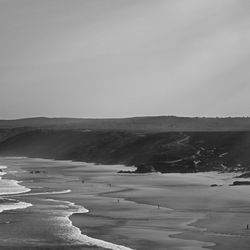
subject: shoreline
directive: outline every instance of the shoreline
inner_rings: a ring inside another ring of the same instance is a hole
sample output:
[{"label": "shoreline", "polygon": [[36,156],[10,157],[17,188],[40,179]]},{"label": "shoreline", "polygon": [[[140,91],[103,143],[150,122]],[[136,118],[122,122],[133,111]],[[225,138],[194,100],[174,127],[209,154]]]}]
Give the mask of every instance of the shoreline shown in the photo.
[{"label": "shoreline", "polygon": [[[5,211],[7,211],[19,209],[24,209],[32,206],[32,204],[9,198],[7,198],[8,196],[17,195],[29,192],[31,190],[30,189],[24,186],[19,184],[21,182],[19,181],[18,181],[6,178],[7,179],[3,178],[7,173],[8,172],[4,172],[3,169],[8,169],[8,167],[4,165],[0,165],[0,171],[1,169],[0,176],[0,182],[5,182],[9,185],[9,189],[7,192],[8,187],[2,186],[3,184],[1,183],[1,191],[0,196],[2,200],[3,201],[7,201],[0,204],[0,213],[2,213]],[[12,187],[14,190],[11,191]],[[5,191],[3,190],[2,189],[5,189]],[[18,189],[19,187],[19,191]]]},{"label": "shoreline", "polygon": [[[70,217],[75,214],[84,214],[90,212],[86,208],[80,205],[76,205],[75,203],[69,201],[50,199],[45,199],[48,201],[52,201],[66,204],[70,207],[74,207],[78,210],[74,211],[69,211],[65,210],[65,221],[67,221],[68,227],[71,227],[75,234],[79,236],[79,242],[75,246],[76,248],[80,247],[86,249],[91,246],[91,248],[95,247],[103,249],[120,250],[133,250],[133,249],[123,246],[101,240],[97,238],[93,238],[86,235],[81,232],[79,228],[73,225]],[[71,193],[71,190],[56,191],[48,192],[41,192],[39,193],[31,191],[33,190],[25,186],[21,186],[26,188],[25,192],[24,191],[8,193],[4,194],[4,197],[21,197],[21,198],[25,197],[29,198],[33,196],[54,195],[58,195],[67,194]],[[20,209],[24,209],[28,207],[32,206],[32,204],[24,202],[19,201],[19,203],[14,205],[20,205],[15,208],[11,207],[1,210],[0,214],[4,211],[9,210]],[[4,179],[10,182],[14,180],[7,177]],[[25,183],[25,181],[16,181],[15,179],[15,183],[19,183],[21,182]],[[3,176],[8,174],[6,171],[1,174]],[[48,246],[46,249],[52,249],[52,246]],[[4,168],[8,168],[7,166],[3,166]],[[8,157],[9,160],[13,157]],[[67,247],[65,244],[64,248]],[[48,160],[48,162],[50,161],[52,160]],[[28,182],[26,185],[30,183]],[[20,159],[22,158],[17,158]],[[27,159],[29,158],[24,158]]]},{"label": "shoreline", "polygon": [[[120,198],[120,194],[121,194],[125,192],[132,192],[137,190],[139,189],[133,188],[135,189],[129,188],[122,188],[122,189],[106,192],[101,192],[95,195],[98,197],[111,198],[117,199],[117,194]],[[135,205],[136,206],[143,206],[148,208],[149,207],[152,209],[156,209],[156,204],[149,203],[143,202],[145,203],[139,202],[135,199],[121,198],[119,200],[120,203],[131,203]],[[211,242],[205,242],[197,241],[197,246],[195,246],[200,248],[198,249],[209,249],[206,247],[210,247],[215,245],[215,243]],[[174,236],[177,235],[184,233],[180,229],[177,233],[176,230],[168,230],[167,235],[171,241],[171,238],[179,240],[177,239],[179,238]],[[203,218],[198,217],[198,218],[183,223],[183,227],[189,228],[194,222],[198,221]],[[161,207],[161,212],[165,211],[168,213],[175,213],[174,209],[172,209],[168,207]],[[86,214],[92,218],[96,217],[97,218],[102,218],[107,219],[107,217],[100,215],[96,216],[91,214],[92,210],[90,210],[90,215]],[[103,226],[101,229],[95,229],[95,231],[94,235],[97,235],[101,233],[100,231],[103,230]],[[78,224],[76,220],[75,222],[73,217],[72,219],[74,224],[81,228],[81,224]],[[87,224],[85,228],[84,226],[81,231],[83,231],[82,232],[88,228]],[[193,244],[196,244],[196,242],[191,240]],[[144,248],[139,248],[142,249],[149,249],[146,247]],[[197,228],[198,232],[201,229]],[[144,174],[147,175],[152,175],[150,174]]]},{"label": "shoreline", "polygon": [[[186,174],[139,174],[129,175],[117,173],[117,169],[123,165],[98,165],[81,162],[64,161],[31,159],[34,163],[27,167],[21,164],[19,169],[21,168],[27,171],[31,169],[47,169],[53,177],[55,173],[59,182],[64,175],[67,185],[72,185],[72,193],[66,192],[46,193],[50,198],[50,194],[62,203],[67,201],[89,209],[89,213],[80,214],[75,212],[68,217],[72,224],[78,228],[83,235],[125,246],[129,249],[143,250],[152,249],[174,249],[175,245],[182,249],[229,249],[222,245],[224,240],[223,232],[227,229],[227,225],[217,229],[223,230],[221,234],[212,229],[216,223],[212,224],[207,220],[218,221],[216,214],[220,211],[230,212],[231,204],[241,207],[250,204],[250,200],[246,198],[248,194],[246,187],[228,187],[234,174],[220,174],[213,172]],[[43,175],[33,175],[28,174],[29,178],[22,181],[28,185],[35,185],[36,182],[29,182],[30,178],[34,180],[38,179],[43,184],[46,179],[39,179]],[[235,216],[243,219],[241,210],[237,211]],[[223,187],[209,187],[214,183],[223,184]],[[229,218],[230,214],[224,216],[223,224]],[[46,167],[41,167],[39,162],[44,162]],[[214,203],[205,203],[211,199]],[[156,207],[160,202],[160,209]],[[19,196],[26,197],[25,193]],[[84,179],[84,184],[80,181]],[[230,206],[227,206],[228,201]]]},{"label": "shoreline", "polygon": [[[197,179],[201,178],[205,178],[208,182],[207,187],[210,190],[214,191],[217,189],[210,188],[210,184],[214,182],[223,182],[224,186],[222,192],[223,196],[223,192],[227,190],[227,192],[231,193],[237,192],[237,189],[232,189],[228,184],[232,181],[232,177],[234,177],[234,174],[213,173],[209,172],[208,173],[198,174],[186,174],[184,175],[180,174],[179,175],[186,176],[190,176],[195,178],[198,177]],[[197,227],[206,233],[206,224],[203,222],[209,218],[208,214],[204,210],[203,216],[190,221],[186,223],[186,226],[191,227]],[[216,238],[216,240],[211,240],[211,236],[209,241],[207,240],[202,241],[202,237],[199,238],[195,237],[193,238],[200,241],[205,242],[204,247],[209,247],[209,249],[229,249],[227,248],[218,248],[220,244],[223,240],[223,234],[218,236],[222,238]],[[121,190],[117,191],[105,192],[98,195],[100,196],[104,196],[106,195],[117,198],[118,196],[120,197],[124,197],[120,195],[129,191],[135,191],[135,189],[128,189],[126,190]],[[182,239],[190,239],[190,237],[188,237],[182,236],[184,235],[186,230],[183,231],[171,234],[169,237],[173,238]],[[139,204],[149,204],[152,205],[152,203],[145,203],[147,202],[142,203],[140,200]],[[137,202],[136,201],[136,200],[130,198],[129,201]],[[243,189],[247,189],[247,187],[243,187]],[[239,192],[244,195],[244,192]],[[170,174],[173,175],[178,175],[178,174]],[[240,190],[238,189],[238,191],[242,191]],[[239,196],[239,200],[241,199]]]},{"label": "shoreline", "polygon": [[[192,219],[192,220],[185,223],[183,223],[183,227],[189,228],[190,227],[194,228],[195,227],[197,231],[201,231],[204,229],[202,228],[197,227],[194,225],[205,218],[201,217],[203,218],[198,217],[200,218]],[[213,247],[217,244],[213,242],[206,242],[198,241],[197,239],[197,246],[195,246],[200,248],[198,249],[213,249],[210,247]],[[168,231],[167,236],[170,240],[171,238],[175,239],[177,239],[186,240],[180,236],[183,234],[183,231],[176,232],[176,230],[174,231]],[[126,199],[122,199],[124,198],[120,199],[119,198],[120,202],[128,202],[135,203],[135,205],[139,205],[155,207],[154,205],[146,203],[139,203],[134,200]],[[100,196],[104,196],[105,198],[105,194],[116,194],[128,191],[128,190],[122,190],[118,191],[113,191],[109,193],[99,194],[97,195]],[[161,212],[163,208],[163,210],[165,210],[170,213],[172,212],[174,213],[175,212],[174,209],[169,208],[165,207],[161,207]],[[88,224],[85,229],[88,228]],[[194,239],[189,241],[193,241],[194,243]],[[98,232],[99,230],[97,229],[96,231]],[[132,191],[131,188],[129,191]],[[83,234],[83,230],[81,230],[82,232]],[[98,218],[100,218],[99,215]],[[76,223],[75,223],[76,225],[78,224]]]}]

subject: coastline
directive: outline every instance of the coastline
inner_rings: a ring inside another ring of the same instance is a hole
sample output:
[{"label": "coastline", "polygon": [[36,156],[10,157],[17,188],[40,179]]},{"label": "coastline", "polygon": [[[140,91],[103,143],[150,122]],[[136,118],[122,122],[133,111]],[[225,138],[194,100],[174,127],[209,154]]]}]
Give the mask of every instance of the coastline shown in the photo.
[{"label": "coastline", "polygon": [[[208,214],[209,207],[205,208],[203,204],[198,204],[198,209],[201,213],[200,215],[181,225],[182,229],[177,232],[172,232],[167,236],[173,239],[187,240],[191,243],[196,243],[196,249],[223,249],[227,250],[229,245],[224,243],[226,238],[227,239],[229,235],[210,232],[206,227],[211,215],[210,216],[211,210]],[[241,200],[245,201],[247,193],[247,187],[240,187],[242,190],[237,187],[234,191],[229,185],[232,181],[233,174],[204,173],[199,173],[197,174],[180,174],[183,178],[190,177],[192,183],[196,179],[197,182],[203,182],[206,180],[204,191],[210,193],[206,198],[215,196],[215,203],[219,201],[223,202],[223,196],[226,195],[227,202],[235,202],[235,200]],[[121,197],[140,204],[150,204],[150,206],[155,206],[152,201],[153,199],[149,201],[147,197],[142,198],[138,193],[137,197],[131,197],[130,192],[136,192],[135,188],[115,191],[107,192],[98,195],[116,198]],[[209,186],[215,182],[223,185],[223,187],[213,188]],[[248,249],[248,243],[240,243],[242,249]],[[177,216],[183,216],[181,208],[177,208]],[[222,211],[225,211],[223,206],[219,204],[213,206],[216,210],[219,206]],[[180,249],[194,249],[193,246],[188,248],[188,243]],[[92,213],[92,218],[100,218],[100,215]],[[88,231],[97,234],[101,233],[97,230],[94,232],[92,228]],[[235,191],[237,194],[239,190],[243,196],[235,196]],[[241,216],[241,210],[236,213],[236,216]],[[234,240],[233,238],[234,244],[239,245],[239,242]],[[214,221],[214,224],[218,224],[218,219]],[[230,205],[225,208],[230,210]],[[246,238],[246,242],[248,242],[250,238]],[[222,227],[222,231],[227,228]],[[199,245],[200,241],[204,244]],[[216,196],[214,193],[220,193]],[[144,236],[148,239],[148,235]],[[148,249],[144,247],[140,249]],[[179,174],[173,174],[174,176]],[[195,183],[196,186],[199,183]],[[249,203],[249,197],[248,199],[248,205]],[[195,213],[199,215],[199,212]],[[230,197],[232,194],[233,198]],[[177,201],[178,206],[180,205]],[[174,208],[174,213],[176,212]],[[159,247],[155,249],[160,249]],[[245,226],[243,222],[243,226]],[[189,240],[193,239],[193,241]]]},{"label": "coastline", "polygon": [[[96,194],[97,197],[91,197],[92,200],[87,207],[91,207],[90,213],[83,217],[81,216],[72,216],[71,218],[74,224],[89,235],[100,235],[103,239],[108,240],[110,236],[114,231],[123,233],[120,235],[125,235],[129,238],[128,242],[133,241],[138,241],[141,243],[139,244],[134,243],[136,249],[170,249],[175,245],[181,245],[185,247],[189,245],[190,249],[194,247],[197,249],[207,249],[206,247],[215,245],[213,243],[202,242],[198,240],[184,240],[175,238],[174,235],[182,233],[181,231],[191,227],[188,225],[201,218],[195,216],[190,219],[189,216],[182,213],[182,217],[183,217],[178,229],[164,226],[158,220],[174,220],[181,214],[177,213],[176,215],[174,209],[171,209],[166,206],[161,206],[159,211],[157,207],[157,201],[152,197],[151,203],[147,200],[143,201],[140,199],[133,197],[128,198],[131,193],[135,193],[137,190],[144,191],[137,188],[127,188],[121,185],[116,186],[116,184],[112,183],[112,191],[102,191]],[[138,228],[137,230],[135,221],[139,221],[140,226],[144,227],[143,234],[139,235]],[[108,180],[104,180],[105,178],[99,176],[99,183],[108,183]],[[94,223],[95,226],[88,226],[92,223],[86,223],[86,227],[83,223],[88,221]],[[119,241],[127,242],[121,236],[116,239]],[[146,174],[147,177],[153,176],[157,177],[157,174]],[[106,210],[109,210],[105,207],[112,207],[112,212]],[[136,238],[133,238],[133,233],[136,233]],[[101,204],[96,200],[102,199]],[[116,175],[124,177],[125,175]],[[110,230],[110,228],[115,228],[114,230]],[[108,231],[108,234],[102,233]],[[130,214],[132,210],[134,214]],[[156,226],[152,224],[156,222]],[[162,230],[158,230],[160,226]],[[165,247],[170,244],[170,247]],[[132,175],[128,175],[127,176],[132,177]],[[134,178],[137,175],[133,175]],[[151,242],[154,242],[153,246]],[[139,176],[144,176],[140,174]]]},{"label": "coastline", "polygon": [[[152,222],[154,219],[139,218],[133,214],[133,220],[139,220],[144,221],[147,223],[142,227],[146,227],[150,222],[150,229],[144,230],[142,234],[138,235],[138,231],[136,234],[136,238],[133,238],[133,234],[137,230],[130,232],[131,225],[127,228],[120,229],[121,224],[123,226],[127,223],[129,223],[130,218],[123,217],[117,218],[116,216],[112,218],[108,215],[96,215],[92,213],[94,211],[90,211],[90,215],[85,215],[89,217],[89,221],[96,221],[97,225],[94,230],[93,227],[88,225],[92,223],[84,225],[80,222],[79,217],[81,220],[81,215],[78,216],[76,215],[71,216],[71,219],[74,225],[81,229],[82,233],[86,232],[91,235],[102,235],[103,239],[107,239],[110,237],[108,235],[104,235],[103,232],[106,231],[110,232],[110,226],[116,229],[122,231],[123,235],[129,236],[128,242],[130,242],[132,238],[136,243],[139,235],[140,243],[135,249],[139,250],[160,249],[175,249],[175,247],[179,246],[184,249],[201,249],[199,250],[211,249],[211,247],[215,245],[213,242],[206,242],[199,239],[195,240],[190,240],[190,238],[183,238],[177,236],[182,234],[183,230],[194,229],[197,231],[203,230],[192,225],[204,217],[200,216],[194,219],[194,217],[185,222],[182,222],[178,229],[178,230],[171,227],[165,228],[163,232],[158,231],[159,224],[154,226]],[[119,199],[119,203],[129,203],[133,206],[150,208],[151,210],[153,209],[159,213],[154,205],[143,203],[139,203],[134,200],[130,200],[121,198],[123,199]],[[174,209],[170,209],[165,207],[161,207],[161,212],[171,213],[175,213]],[[122,190],[116,192],[114,191],[109,193],[115,194],[119,194],[123,192]],[[113,219],[119,221],[112,224],[111,225],[109,221]],[[120,235],[117,240],[126,242]],[[157,215],[159,221],[159,217],[164,220],[164,216]],[[88,219],[84,218],[85,223]],[[164,234],[163,238],[159,237]],[[162,225],[159,226],[163,229]],[[99,225],[103,222],[103,225]],[[102,195],[98,194],[101,196],[106,196]],[[114,231],[112,229],[111,233]],[[165,246],[169,245],[169,247]]]},{"label": "coastline", "polygon": [[[67,243],[61,243],[59,242],[54,244],[46,243],[44,247],[47,249],[56,249],[60,245],[62,249],[98,249],[125,250],[133,250],[127,247],[115,244],[94,238],[89,237],[81,232],[78,228],[74,226],[69,218],[72,215],[76,213],[84,214],[89,211],[82,206],[66,200],[46,198],[46,202],[58,203],[57,207],[65,208],[66,210],[62,210],[62,216],[58,217],[59,221],[63,220],[61,225],[66,226],[72,231],[69,236],[70,243],[73,239],[73,246],[68,246],[69,242]],[[50,196],[55,197],[60,196],[66,194],[71,194],[71,190],[54,191],[46,192],[37,192],[30,188],[26,188],[25,193],[22,189],[18,194],[17,190],[16,192],[8,193],[3,196],[8,197],[12,197],[23,199],[30,199],[35,198],[41,196]],[[11,207],[7,210],[20,209],[26,208],[33,205],[31,203],[21,202],[19,206],[15,208]],[[19,181],[15,180],[14,182],[18,185],[17,183],[24,182],[25,186],[34,185],[34,181],[31,182],[24,179],[25,180]],[[10,182],[14,181],[11,179],[7,179],[14,173],[18,174],[18,171],[10,171],[10,172],[5,180]],[[1,249],[9,249],[9,245],[3,246],[1,244]],[[23,171],[23,177],[27,176],[27,171]],[[41,246],[33,246],[37,249],[43,248]],[[25,249],[27,249],[31,246],[25,246]],[[20,158],[15,158],[16,160],[20,160]],[[42,161],[39,159],[32,159],[35,160]],[[7,175],[7,173],[3,173],[2,175]],[[46,161],[51,163],[51,160]],[[19,248],[22,249],[22,244]],[[29,160],[28,157],[24,159]],[[8,209],[6,207],[3,211]],[[55,212],[56,210],[53,213],[57,216]],[[28,204],[25,207],[24,204]],[[72,240],[70,238],[73,236]]]},{"label": "coastline", "polygon": [[2,165],[0,165],[0,188],[1,190],[0,195],[1,199],[0,208],[0,213],[4,212],[5,211],[20,209],[24,209],[29,207],[33,205],[32,204],[13,199],[7,198],[9,196],[16,195],[29,192],[30,190],[31,189],[25,187],[25,186],[18,184],[21,183],[15,180],[5,179],[2,178],[8,173],[3,171],[9,167]]},{"label": "coastline", "polygon": [[[225,231],[227,225],[221,226],[221,232],[214,231],[209,220],[218,225],[219,218],[213,216],[219,212],[230,211],[230,205],[249,206],[250,201],[247,197],[248,193],[247,187],[230,187],[229,185],[232,181],[233,174],[219,174],[214,172],[189,174],[117,174],[117,170],[121,170],[123,165],[97,165],[88,163],[25,158],[27,162],[31,161],[30,165],[20,164],[21,168],[26,171],[21,178],[25,186],[33,188],[32,195],[21,194],[17,195],[26,199],[33,199],[40,193],[50,199],[55,199],[61,207],[65,203],[78,204],[74,206],[74,213],[68,216],[68,222],[77,227],[82,235],[125,246],[129,249],[144,250],[155,249],[159,250],[184,249],[228,249],[224,243],[228,236]],[[90,213],[78,213],[75,206],[86,207]],[[247,249],[247,243],[250,235],[246,235],[241,249]],[[50,189],[41,191],[39,187],[43,184],[52,185]],[[242,211],[233,211],[236,218],[240,218]],[[41,174],[30,174],[30,170],[41,170]],[[210,187],[212,183],[223,184],[221,187]],[[232,241],[237,247],[238,242],[233,237]],[[56,184],[51,184],[51,180],[56,180]],[[231,217],[225,216],[225,221]],[[73,192],[66,192],[68,188]],[[48,172],[43,175],[43,171]],[[160,203],[160,208],[156,207]]]}]

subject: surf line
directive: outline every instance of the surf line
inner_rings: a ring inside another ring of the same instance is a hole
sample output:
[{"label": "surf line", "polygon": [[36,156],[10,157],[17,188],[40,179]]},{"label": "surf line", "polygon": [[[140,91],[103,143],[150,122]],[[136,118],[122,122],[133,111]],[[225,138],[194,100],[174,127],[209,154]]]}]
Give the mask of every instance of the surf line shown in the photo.
[{"label": "surf line", "polygon": [[[46,200],[68,204],[68,208],[73,207],[75,208],[75,211],[69,212],[65,219],[69,227],[71,227],[77,236],[78,235],[81,242],[81,244],[89,246],[95,246],[100,247],[105,249],[118,250],[133,250],[133,249],[120,245],[115,244],[105,241],[93,238],[83,234],[79,228],[73,225],[71,219],[70,221],[70,216],[74,214],[81,213],[88,213],[89,211],[85,208],[83,206],[79,206],[74,203],[68,201],[64,201],[52,199],[46,199]],[[57,191],[47,192],[35,193],[31,193],[16,195],[12,195],[12,197],[15,196],[21,197],[26,196],[47,195],[60,194],[64,194],[72,192],[69,188],[68,190]]]},{"label": "surf line", "polygon": [[7,172],[4,172],[3,169],[7,169],[7,166],[0,165],[0,182],[7,184],[6,187],[3,185],[2,184],[1,189],[0,196],[6,196],[14,194],[19,194],[26,193],[31,191],[32,190],[28,188],[19,184],[21,181],[14,180],[8,179],[2,179],[2,175],[3,176],[7,174]]},{"label": "surf line", "polygon": [[33,193],[19,194],[21,195],[16,194],[18,195],[13,195],[10,197],[14,197],[16,196],[20,197],[29,196],[44,195],[49,195],[60,194],[64,194],[71,193],[71,190],[69,189],[66,190],[58,191],[45,192]]},{"label": "surf line", "polygon": [[82,234],[82,232],[78,227],[74,226],[70,218],[73,214],[82,214],[90,212],[84,207],[76,204],[72,202],[59,200],[51,199],[45,199],[48,201],[65,204],[69,210],[66,216],[64,216],[65,220],[64,224],[62,225],[70,227],[73,232],[74,238],[75,236],[78,242],[77,245],[82,244],[86,246],[93,246],[100,247],[105,249],[118,250],[134,250],[134,249],[112,243],[87,236],[87,235]]},{"label": "surf line", "polygon": [[[4,172],[3,169],[7,169],[7,166],[0,165],[0,171],[1,169],[0,176],[0,182],[2,182],[8,184],[5,191],[0,192],[0,196],[3,200],[5,199],[6,203],[1,203],[0,206],[0,213],[4,212],[4,211],[20,209],[24,209],[28,207],[30,207],[33,205],[30,203],[22,202],[17,200],[9,199],[4,198],[7,196],[7,197],[13,194],[18,194],[25,193],[30,191],[30,189],[25,187],[26,186],[19,185],[20,182],[16,181],[17,180],[2,179],[2,175],[3,176],[8,173],[6,172]],[[10,188],[8,191],[8,185]],[[14,186],[14,190],[10,190],[13,188]],[[4,191],[4,186],[2,188]],[[11,185],[9,186],[9,184],[13,184]],[[19,191],[18,189],[19,187]]]},{"label": "surf line", "polygon": [[[93,238],[83,234],[79,228],[73,225],[72,221],[70,220],[70,216],[74,214],[81,213],[88,213],[89,211],[85,208],[74,203],[66,201],[55,200],[51,199],[46,199],[52,201],[65,203],[68,204],[68,210],[72,207],[74,208],[74,211],[69,211],[65,218],[67,226],[73,229],[74,235],[77,235],[80,241],[79,243],[86,246],[95,246],[100,247],[104,249],[117,250],[134,250],[134,249],[112,243],[106,241]],[[17,186],[21,187],[20,191],[4,192],[0,195],[2,198],[11,196],[12,197],[34,196],[39,195],[43,195],[64,194],[72,192],[70,189],[59,191],[44,192],[36,193],[26,193],[32,190],[18,184],[19,182],[15,180],[6,179],[7,182],[10,182]],[[32,206],[32,203],[20,202],[18,201],[17,203],[2,205],[0,205],[0,213],[7,210],[22,209]],[[0,174],[0,181],[2,180],[2,176],[8,173],[1,170],[5,168],[6,170],[7,166],[0,166],[1,171]]]}]

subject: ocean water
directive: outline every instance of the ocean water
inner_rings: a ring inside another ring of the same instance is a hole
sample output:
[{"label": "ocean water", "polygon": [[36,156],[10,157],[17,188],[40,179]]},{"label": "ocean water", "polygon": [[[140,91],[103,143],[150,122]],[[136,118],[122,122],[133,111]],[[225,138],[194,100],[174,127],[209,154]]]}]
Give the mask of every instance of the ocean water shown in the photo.
[{"label": "ocean water", "polygon": [[[26,176],[25,182],[3,178],[7,174],[18,179],[22,179],[26,172],[19,167],[32,166],[39,166],[44,169],[50,164],[48,161],[23,158],[0,158],[0,170],[0,195],[2,198],[0,204],[0,224],[5,225],[0,228],[0,249],[12,246],[28,247],[43,246],[49,249],[55,246],[63,246],[63,249],[73,249],[72,246],[79,247],[75,249],[89,249],[83,246],[90,246],[97,249],[128,250],[132,250],[130,248],[90,237],[86,235],[82,234],[81,230],[73,225],[69,217],[76,213],[89,213],[85,207],[77,205],[73,202],[67,200],[63,195],[71,195],[72,189],[64,189],[64,181],[61,180],[61,177],[54,174],[43,179],[34,175],[29,181]],[[31,183],[28,188],[27,183]],[[36,177],[35,181],[31,179]]]},{"label": "ocean water", "polygon": [[[0,171],[1,169],[0,176],[0,196],[3,197],[3,196],[7,195],[16,194],[25,193],[30,191],[30,189],[23,186],[19,184],[19,182],[15,180],[2,179],[2,178],[7,172],[3,171],[7,169],[7,166],[1,165],[0,166]],[[7,210],[24,209],[28,207],[32,206],[32,204],[12,199],[3,199],[2,197],[2,202],[0,204],[0,212],[7,211]]]}]

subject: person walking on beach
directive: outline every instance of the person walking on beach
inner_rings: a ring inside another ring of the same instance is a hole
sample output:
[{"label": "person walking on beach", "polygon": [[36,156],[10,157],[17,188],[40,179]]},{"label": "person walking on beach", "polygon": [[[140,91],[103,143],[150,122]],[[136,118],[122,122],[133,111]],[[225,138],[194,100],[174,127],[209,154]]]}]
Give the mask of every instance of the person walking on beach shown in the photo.
[{"label": "person walking on beach", "polygon": [[160,204],[158,204],[158,209],[160,209]]},{"label": "person walking on beach", "polygon": [[249,224],[247,224],[246,229],[249,230]]}]

